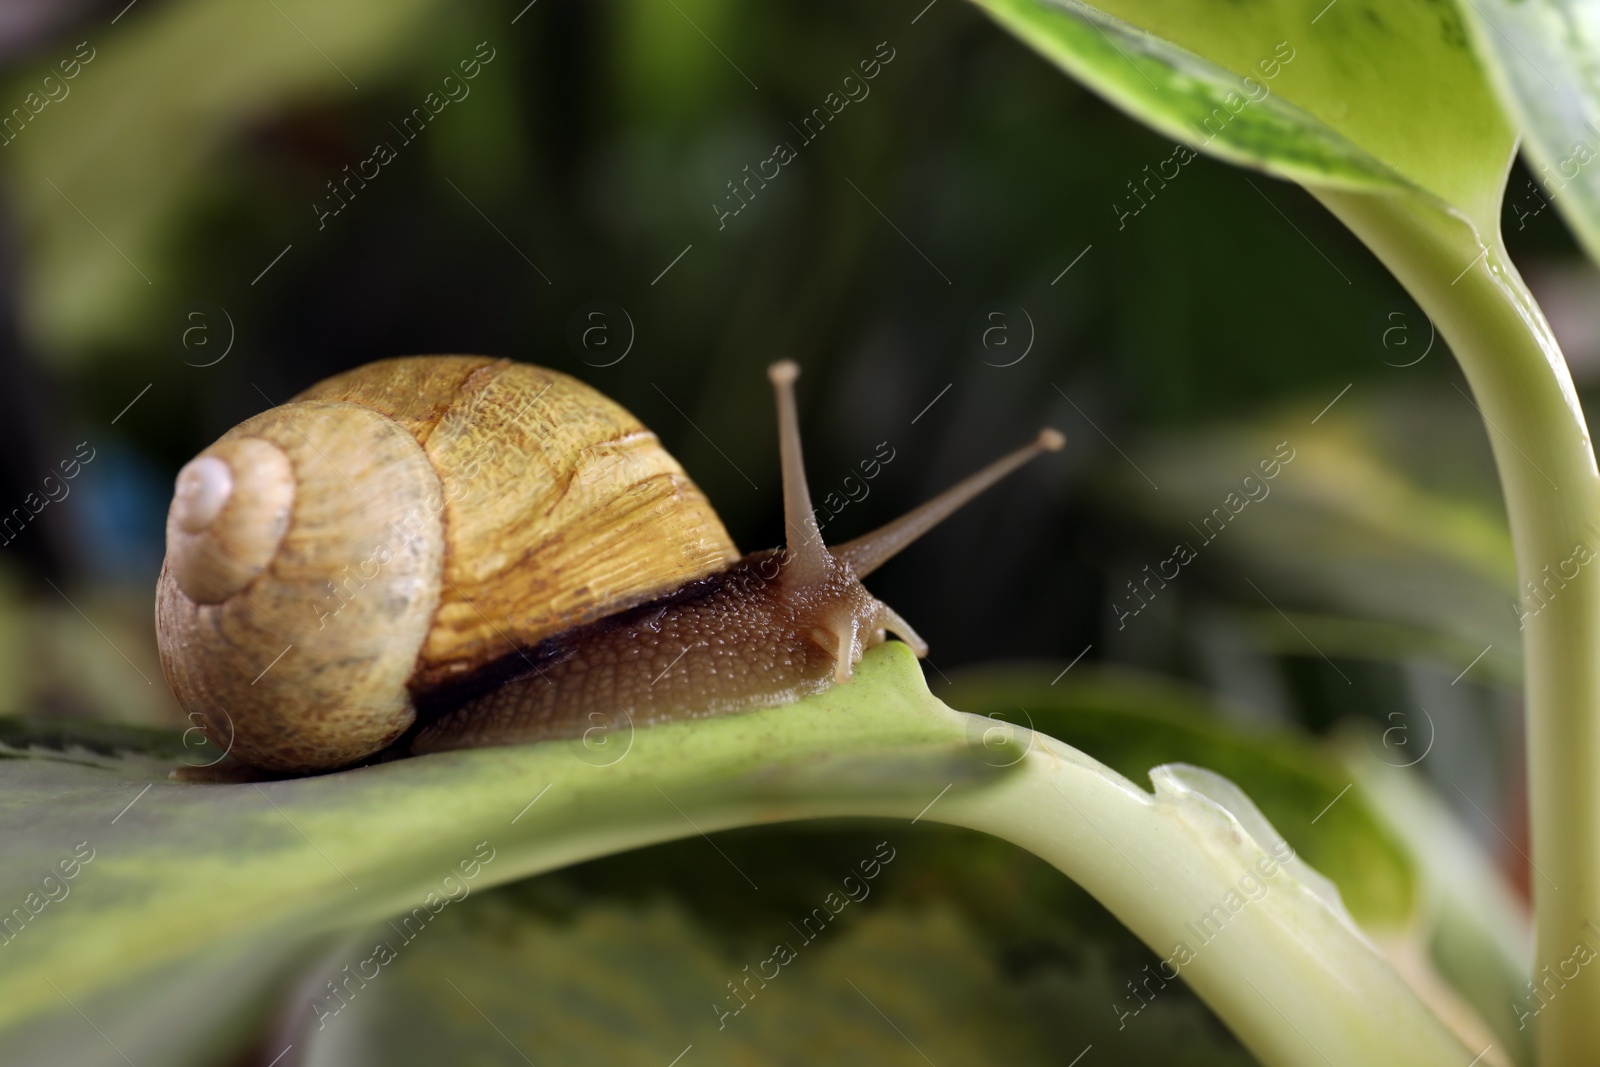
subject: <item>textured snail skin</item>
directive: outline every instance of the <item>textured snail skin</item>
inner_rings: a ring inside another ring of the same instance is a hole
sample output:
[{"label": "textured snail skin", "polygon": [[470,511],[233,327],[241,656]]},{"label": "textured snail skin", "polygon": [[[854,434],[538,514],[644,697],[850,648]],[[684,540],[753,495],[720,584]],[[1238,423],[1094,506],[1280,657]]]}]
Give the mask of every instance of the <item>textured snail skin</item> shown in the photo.
[{"label": "textured snail skin", "polygon": [[694,583],[664,600],[629,610],[548,641],[530,651],[520,673],[425,726],[409,746],[414,753],[581,736],[595,727],[613,733],[635,726],[787,703],[844,681],[867,647],[881,642],[894,614],[869,594],[844,564],[835,561],[821,581],[798,585],[780,564],[781,550],[749,555],[725,572]]}]

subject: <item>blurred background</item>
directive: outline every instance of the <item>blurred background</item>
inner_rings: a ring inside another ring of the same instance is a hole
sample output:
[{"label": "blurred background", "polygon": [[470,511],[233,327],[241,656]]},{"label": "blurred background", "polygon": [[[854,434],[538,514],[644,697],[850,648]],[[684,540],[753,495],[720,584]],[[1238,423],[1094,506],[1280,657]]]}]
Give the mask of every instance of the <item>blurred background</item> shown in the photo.
[{"label": "blurred background", "polygon": [[[779,544],[783,531],[767,362],[795,357],[810,480],[830,540],[867,532],[1050,424],[1070,440],[875,574],[870,585],[928,638],[931,690],[958,707],[1030,718],[965,670],[1014,661],[1093,705],[1158,701],[1260,734],[1325,736],[1363,722],[1385,763],[1412,765],[1514,883],[1523,886],[1518,622],[1510,544],[1484,430],[1454,364],[1426,318],[1363,248],[1298,188],[1194,157],[1107,107],[957,0],[504,2],[250,0],[11,0],[0,17],[0,415],[0,712],[184,728],[155,656],[153,596],[174,472],[224,430],[331,374],[386,355],[466,351],[530,361],[571,373],[622,403],[654,430],[716,505],[741,550]],[[762,1017],[702,1062],[1067,1061],[1080,1047],[1179,1048],[1180,1063],[1251,1062],[1197,1000],[1173,983],[1135,1028],[1109,1007],[1153,957],[1076,888],[1009,846],[921,826],[892,828],[900,850],[874,906]],[[429,1006],[438,976],[457,972],[498,989],[535,1060],[665,1063],[679,1046],[660,1032],[680,993],[697,1013],[760,943],[885,835],[856,824],[725,834],[721,847],[782,890],[758,901],[698,843],[662,847],[535,880],[481,898],[364,1015],[373,1062],[441,1062],[521,1062],[474,1018]],[[1507,191],[1505,238],[1560,335],[1586,405],[1600,376],[1600,283],[1519,163]],[[278,1024],[267,1007],[239,1029],[242,1065]],[[45,481],[75,457],[76,477]]]}]

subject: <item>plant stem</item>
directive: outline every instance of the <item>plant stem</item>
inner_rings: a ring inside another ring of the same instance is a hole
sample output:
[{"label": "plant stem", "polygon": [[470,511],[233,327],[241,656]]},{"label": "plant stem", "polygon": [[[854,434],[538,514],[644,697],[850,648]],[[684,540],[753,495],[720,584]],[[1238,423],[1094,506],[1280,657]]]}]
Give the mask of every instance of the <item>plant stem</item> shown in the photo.
[{"label": "plant stem", "polygon": [[1154,798],[1062,742],[1034,733],[1032,749],[1018,772],[994,785],[951,798],[930,810],[927,818],[983,831],[1012,842],[1047,860],[1091,893],[1164,961],[1155,968],[1128,976],[1139,994],[1116,994],[1110,1005],[1125,1028],[1164,980],[1180,975],[1264,1065],[1464,1067],[1473,1054],[1435,1017],[1345,913],[1331,885],[1299,861],[1237,788],[1209,772],[1176,764],[1153,769]]},{"label": "plant stem", "polygon": [[1506,500],[1517,561],[1526,673],[1527,766],[1532,845],[1530,877],[1536,909],[1536,975],[1557,975],[1526,1003],[1543,1067],[1570,1067],[1591,1062],[1600,1044],[1600,966],[1575,971],[1574,950],[1581,944],[1600,951],[1600,675],[1600,486],[1592,444],[1567,366],[1547,323],[1506,253],[1497,231],[1486,244],[1467,222],[1415,197],[1365,195],[1312,190],[1373,251],[1413,295],[1454,350],[1486,424]]}]

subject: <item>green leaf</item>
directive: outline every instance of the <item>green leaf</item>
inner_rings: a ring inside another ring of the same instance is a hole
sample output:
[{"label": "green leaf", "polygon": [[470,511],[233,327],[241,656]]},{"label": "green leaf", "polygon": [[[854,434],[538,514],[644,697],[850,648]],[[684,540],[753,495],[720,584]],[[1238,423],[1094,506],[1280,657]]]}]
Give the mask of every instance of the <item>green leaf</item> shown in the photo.
[{"label": "green leaf", "polygon": [[1462,8],[1503,98],[1521,121],[1524,149],[1539,177],[1540,188],[1509,189],[1513,211],[1531,213],[1541,210],[1546,200],[1555,204],[1592,260],[1600,264],[1600,8],[1590,0],[1474,0]]},{"label": "green leaf", "polygon": [[[1116,1051],[1123,1062],[1161,1062],[1176,1067],[1244,1067],[1255,1062],[1217,1026],[1180,982],[1151,982],[1149,1004],[1127,991],[1126,982],[1145,979],[1149,953],[1046,864],[1011,845],[924,823],[840,824],[721,834],[716,840],[763,888],[754,893],[697,838],[546,875],[452,905],[422,934],[404,944],[385,926],[327,958],[302,986],[338,1011],[319,1029],[308,997],[289,1004],[304,1033],[307,1066],[473,1062],[521,1067],[525,1061],[660,1067],[688,1046],[696,1064],[921,1064],[920,1048],[937,1062],[1060,1064],[1089,1045]],[[329,999],[324,982],[370,956],[378,940],[398,945],[397,957],[366,984],[352,983],[347,1007]],[[857,897],[824,924],[814,911],[853,874]],[[863,880],[859,867],[883,843],[894,850],[874,880]],[[786,966],[761,968],[781,942],[798,957]],[[726,987],[730,981],[742,987],[746,1007]]]},{"label": "green leaf", "polygon": [[1439,975],[1419,988],[1429,989],[1442,977],[1481,1017],[1466,1023],[1487,1040],[1492,1033],[1524,1063],[1531,1031],[1517,1029],[1514,1009],[1528,952],[1527,921],[1512,902],[1501,878],[1434,794],[1406,766],[1424,755],[1354,731],[1331,746],[1263,729],[1254,721],[1247,731],[1200,691],[1138,674],[1079,666],[1063,678],[1058,671],[1015,666],[974,669],[957,674],[948,698],[1006,721],[1026,721],[1125,772],[1160,760],[1199,763],[1225,774],[1247,792],[1300,855],[1335,884],[1351,914],[1395,956],[1430,960]]},{"label": "green leaf", "polygon": [[1011,773],[971,758],[955,716],[928,697],[917,672],[891,669],[892,657],[878,657],[881,667],[807,705],[843,731],[794,709],[640,731],[629,737],[621,759],[563,743],[447,754],[308,779],[243,785],[188,784],[166,780],[166,767],[130,760],[111,769],[41,758],[0,761],[0,834],[8,859],[0,880],[0,901],[21,906],[80,844],[94,856],[67,883],[67,896],[23,922],[4,947],[8,964],[0,979],[0,1027],[189,957],[348,927],[401,912],[484,842],[498,855],[484,871],[496,883],[594,856],[713,828],[882,805],[914,811],[948,784],[957,792]]},{"label": "green leaf", "polygon": [[1336,0],[1320,13],[1300,0],[1106,0],[1096,8],[1071,0],[973,0],[996,19],[1058,65],[1139,119],[1176,138],[1234,162],[1252,165],[1312,187],[1420,192],[1457,207],[1486,233],[1494,227],[1505,168],[1514,148],[1514,133],[1504,121],[1454,8],[1425,0]]},{"label": "green leaf", "polygon": [[[7,854],[0,895],[16,920],[0,979],[0,1030],[53,1049],[73,1031],[97,1049],[81,1025],[120,999],[121,1010],[99,1024],[106,1038],[134,1060],[168,1054],[170,1031],[128,1007],[139,998],[173,1009],[197,979],[187,960],[223,968],[264,952],[270,969],[285,967],[316,938],[433,906],[465,878],[480,888],[645,844],[733,827],[829,816],[928,818],[1001,836],[1043,857],[1087,889],[1165,959],[1189,942],[1181,973],[1256,1055],[1268,1063],[1300,1062],[1308,1043],[1338,1058],[1458,1067],[1466,1052],[1359,933],[1326,880],[1283,849],[1274,829],[1234,786],[1197,768],[1158,767],[1152,795],[1082,754],[1038,734],[990,737],[991,721],[952,712],[929,695],[910,651],[892,642],[865,657],[853,682],[791,706],[642,729],[599,756],[576,741],[449,753],[308,779],[243,785],[180,784],[135,766],[111,769],[43,759],[0,760],[0,832]],[[29,1062],[24,1046],[12,1039],[5,1054]]]},{"label": "green leaf", "polygon": [[[1296,407],[1258,426],[1226,425],[1199,428],[1130,446],[1130,455],[1163,489],[1131,499],[1135,507],[1175,543],[1188,545],[1198,557],[1173,583],[1177,596],[1209,578],[1235,595],[1233,602],[1257,614],[1249,621],[1262,640],[1292,653],[1304,652],[1308,638],[1327,655],[1381,660],[1424,659],[1453,676],[1492,645],[1475,670],[1474,680],[1520,681],[1514,556],[1504,516],[1492,486],[1480,484],[1489,459],[1477,413],[1452,389],[1444,396],[1378,395],[1366,385],[1317,418],[1321,402]],[[1094,486],[1104,499],[1125,507],[1119,468],[1110,465]],[[1242,481],[1281,445],[1291,457],[1273,477]],[[1126,592],[1117,602],[1127,611],[1139,602]]]},{"label": "green leaf", "polygon": [[1351,915],[1367,929],[1399,928],[1414,920],[1417,879],[1401,843],[1360,792],[1343,792],[1352,781],[1339,756],[1292,735],[1255,729],[1245,732],[1219,716],[1219,709],[1198,691],[1148,677],[1080,666],[1056,684],[1057,671],[1022,667],[993,667],[964,671],[956,677],[949,699],[979,714],[1027,725],[1084,751],[1129,777],[1160,764],[1189,763],[1209,768],[1239,785],[1307,863],[1333,881]]},{"label": "green leaf", "polygon": [[163,770],[178,761],[188,758],[195,763],[213,761],[222,753],[202,743],[197,730],[190,734],[176,735],[169,730],[55,717],[0,717],[0,756],[62,759],[90,763],[114,762],[131,757],[144,757]]},{"label": "green leaf", "polygon": [[1083,4],[1034,0],[977,0],[992,16],[1053,61],[1156,129],[1232,162],[1259,167],[1290,178],[1355,188],[1404,187],[1406,179],[1314,116],[1273,94],[1246,105],[1259,81],[1246,82],[1229,70]]},{"label": "green leaf", "polygon": [[1518,1063],[1535,1063],[1533,1031],[1519,1015],[1538,1009],[1528,992],[1528,962],[1532,957],[1532,936],[1525,906],[1519,902],[1497,865],[1414,770],[1373,756],[1378,745],[1357,730],[1340,740],[1346,764],[1383,819],[1404,842],[1416,865],[1430,928],[1429,950],[1438,970],[1483,1019]]}]

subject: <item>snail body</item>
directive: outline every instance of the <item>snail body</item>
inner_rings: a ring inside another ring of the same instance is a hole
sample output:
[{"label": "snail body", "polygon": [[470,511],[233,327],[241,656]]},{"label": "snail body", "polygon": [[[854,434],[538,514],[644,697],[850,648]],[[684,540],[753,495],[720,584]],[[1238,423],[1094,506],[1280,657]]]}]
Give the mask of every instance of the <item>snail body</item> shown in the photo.
[{"label": "snail body", "polygon": [[655,437],[621,407],[575,379],[542,368],[479,357],[441,356],[383,360],[334,377],[236,427],[181,470],[168,522],[168,552],[157,589],[157,629],[163,669],[182,706],[197,717],[211,740],[248,766],[297,774],[348,766],[387,749],[415,753],[579,735],[596,722],[625,718],[636,725],[783,703],[848,680],[863,651],[894,633],[922,655],[927,647],[903,619],[862,587],[860,579],[950,511],[1041,450],[1061,446],[1053,430],[882,530],[829,552],[818,534],[805,483],[792,390],[794,364],[776,364],[788,548],[740,556],[707,500]]}]

